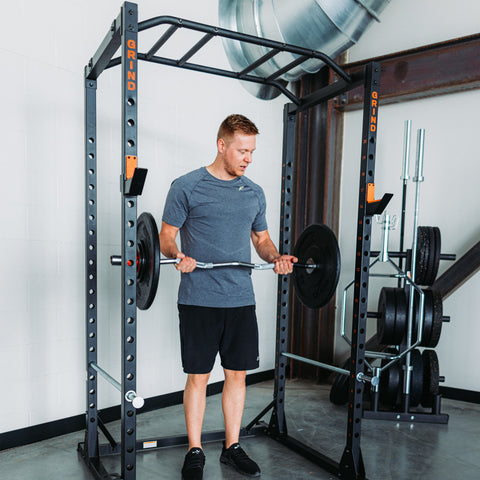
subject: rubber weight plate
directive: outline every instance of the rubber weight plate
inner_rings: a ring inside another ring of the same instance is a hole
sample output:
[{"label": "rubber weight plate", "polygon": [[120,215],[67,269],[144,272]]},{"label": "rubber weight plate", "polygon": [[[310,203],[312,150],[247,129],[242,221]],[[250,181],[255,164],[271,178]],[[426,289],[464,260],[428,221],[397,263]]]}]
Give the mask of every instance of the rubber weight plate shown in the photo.
[{"label": "rubber weight plate", "polygon": [[387,345],[393,344],[397,344],[394,340],[395,333],[396,313],[396,297],[394,288],[387,287],[383,287],[380,292],[378,304],[378,310],[379,316],[377,319],[377,333],[380,343]]},{"label": "rubber weight plate", "polygon": [[434,247],[429,258],[429,264],[427,281],[426,285],[432,286],[435,281],[438,273],[440,263],[441,247],[441,235],[439,227],[431,227],[432,234]]},{"label": "rubber weight plate", "polygon": [[156,294],[158,284],[160,269],[160,249],[158,229],[153,216],[149,212],[144,212],[137,218],[137,256],[136,260],[137,270],[137,283],[136,287],[137,303],[137,307],[142,310],[146,310],[151,306]]},{"label": "rubber weight plate", "polygon": [[443,300],[442,296],[440,292],[436,290],[431,290],[432,294],[433,310],[433,321],[430,338],[427,347],[434,348],[437,346],[440,338],[443,322]]},{"label": "rubber weight plate", "polygon": [[294,249],[294,254],[299,260],[299,264],[314,264],[320,266],[314,269],[302,268],[294,268],[293,275],[293,282],[295,286],[295,292],[303,304],[310,308],[320,308],[327,304],[334,294],[337,286],[340,272],[340,253],[337,240],[332,230],[325,225],[316,224],[312,224],[303,231],[296,243]]},{"label": "rubber weight plate", "polygon": [[408,310],[406,293],[403,288],[395,288],[394,291],[396,304],[395,327],[394,331],[393,344],[397,345],[401,344],[406,332],[407,324],[407,310]]},{"label": "rubber weight plate", "polygon": [[440,256],[441,245],[440,234],[438,227],[425,227],[430,247],[428,256],[426,257],[425,264],[426,268],[423,280],[422,285],[426,285],[431,286],[434,282],[438,272]]},{"label": "rubber weight plate", "polygon": [[424,407],[428,408],[433,406],[434,402],[434,396],[439,395],[439,366],[437,354],[434,350],[424,350],[422,354],[423,368],[423,389],[421,402]]},{"label": "rubber weight plate", "polygon": [[430,243],[431,237],[429,233],[429,227],[423,226],[419,226],[417,229],[417,245],[416,254],[415,277],[415,282],[419,285],[426,285],[425,281],[427,273],[428,267],[428,258],[430,254]]},{"label": "rubber weight plate", "polygon": [[[380,375],[379,392],[379,400],[386,408],[394,408],[400,404],[400,393],[402,389],[402,383],[403,376],[402,367],[398,361],[385,370],[382,370]],[[390,361],[385,359],[381,363],[382,368]]]},{"label": "rubber weight plate", "polygon": [[417,284],[422,285],[431,286],[434,282],[438,273],[441,250],[441,237],[439,227],[421,226],[417,230],[417,254],[415,274],[415,280]]},{"label": "rubber weight plate", "polygon": [[[432,348],[436,347],[439,341],[443,320],[443,301],[440,293],[434,290],[428,289],[424,289],[424,321],[423,325],[421,346]],[[417,295],[415,298],[415,313],[413,331],[412,333],[414,342],[417,338],[417,327],[420,313],[419,310],[419,299]]]},{"label": "rubber weight plate", "polygon": [[410,406],[415,407],[419,405],[422,399],[423,391],[423,365],[422,356],[418,348],[411,351],[410,361],[411,359],[411,365],[413,368],[411,377],[410,388]]}]

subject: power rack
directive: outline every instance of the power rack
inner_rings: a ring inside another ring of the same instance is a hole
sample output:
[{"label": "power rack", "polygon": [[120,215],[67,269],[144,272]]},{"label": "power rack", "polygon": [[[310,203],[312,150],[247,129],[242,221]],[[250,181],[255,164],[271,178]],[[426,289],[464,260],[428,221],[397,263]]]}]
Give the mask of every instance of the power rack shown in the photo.
[{"label": "power rack", "polygon": [[[373,201],[380,65],[372,62],[361,72],[349,75],[328,56],[320,52],[169,16],[160,16],[139,23],[137,3],[124,2],[121,10],[98,49],[85,68],[85,185],[86,285],[86,421],[85,440],[78,445],[79,452],[95,478],[105,480],[119,477],[107,472],[102,463],[102,456],[121,454],[121,479],[132,480],[136,479],[136,453],[154,445],[158,448],[189,443],[186,436],[137,440],[136,435],[136,268],[135,261],[122,261],[121,280],[122,362],[121,379],[118,383],[97,365],[97,187],[97,132],[96,91],[98,78],[105,69],[121,65],[122,85],[122,152],[121,156],[122,258],[135,260],[136,253],[137,196],[141,195],[147,171],[137,166],[137,64],[139,60],[276,87],[290,100],[284,107],[283,121],[284,129],[283,143],[280,246],[281,254],[289,253],[292,242],[292,209],[296,127],[300,113],[362,85],[364,90],[363,124],[358,213],[350,377],[350,392],[345,449],[340,464],[288,435],[284,405],[287,358],[312,363],[313,361],[292,355],[286,352],[290,281],[288,276],[279,276],[278,289],[275,376],[273,401],[241,432],[241,436],[264,434],[282,443],[331,472],[346,479],[366,479],[360,444],[363,390],[366,379],[362,378],[365,350],[371,226],[371,217],[383,211],[389,198]],[[220,37],[267,47],[269,52],[241,71],[229,71],[188,61],[213,37]],[[308,59],[320,59],[335,73],[336,79],[326,86],[304,97],[297,96],[277,79],[283,74]],[[121,391],[121,440],[118,444],[98,417],[98,389],[97,380],[100,373]],[[159,50],[181,28],[203,33],[203,37],[178,60],[159,56]],[[260,77],[250,72],[280,52],[288,52],[297,56],[293,62],[267,77]],[[160,25],[168,25],[167,30],[146,53],[138,52],[138,33]],[[222,440],[224,432],[205,432],[202,437],[203,441]],[[273,411],[268,425],[260,420],[269,410]],[[99,444],[99,429],[103,432],[109,443]],[[113,57],[120,47],[120,57]],[[322,363],[323,368],[337,369]]]}]

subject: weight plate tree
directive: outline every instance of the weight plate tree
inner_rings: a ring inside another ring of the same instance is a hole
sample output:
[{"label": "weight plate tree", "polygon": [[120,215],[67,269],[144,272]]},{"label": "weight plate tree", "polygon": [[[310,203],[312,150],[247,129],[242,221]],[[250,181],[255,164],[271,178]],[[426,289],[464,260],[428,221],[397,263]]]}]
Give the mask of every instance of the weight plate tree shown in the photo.
[{"label": "weight plate tree", "polygon": [[[350,393],[348,410],[346,444],[340,464],[290,437],[287,432],[284,408],[286,355],[289,303],[289,276],[279,277],[274,395],[272,403],[243,430],[240,435],[265,433],[328,470],[347,479],[365,479],[365,471],[360,447],[361,409],[364,382],[357,377],[363,370],[366,323],[370,250],[371,216],[383,211],[387,199],[375,201],[366,195],[374,185],[375,158],[380,76],[379,63],[371,63],[363,70],[349,75],[329,57],[321,52],[168,16],[155,17],[139,23],[137,4],[124,1],[119,15],[113,22],[101,44],[85,68],[85,102],[86,256],[86,423],[85,440],[77,447],[95,479],[110,480],[117,477],[105,471],[101,456],[121,454],[121,479],[132,480],[136,479],[136,452],[150,448],[153,443],[158,447],[185,444],[186,437],[147,439],[137,442],[135,393],[136,387],[137,255],[137,198],[142,192],[147,170],[137,167],[137,104],[138,60],[250,82],[278,89],[289,100],[284,109],[284,126],[280,236],[279,253],[289,253],[291,246],[292,217],[295,135],[299,114],[320,103],[325,102],[357,87],[363,87],[364,99],[357,234],[351,360],[349,370]],[[104,69],[120,66],[122,78],[121,100],[122,105],[121,194],[122,221],[121,252],[121,280],[122,362],[120,382],[112,381],[121,391],[121,443],[116,443],[98,417],[98,375],[102,370],[97,365],[97,325],[98,321],[97,296],[97,131],[96,92],[98,80]],[[193,63],[189,61],[209,40],[217,36],[264,47],[269,52],[241,71],[232,71]],[[321,60],[333,72],[332,83],[303,98],[293,94],[278,77],[308,59]],[[202,38],[180,58],[168,58],[158,55],[159,50],[180,29],[188,29],[204,34]],[[281,52],[293,53],[295,61],[265,78],[251,73],[259,66]],[[146,53],[138,52],[138,33],[164,24],[168,28]],[[206,440],[221,440],[224,431],[205,434]],[[262,424],[259,420],[271,408],[272,412],[270,425]],[[98,428],[102,430],[109,441],[107,445],[99,445]],[[112,58],[119,49],[120,57]],[[141,274],[146,265],[140,265]]]}]

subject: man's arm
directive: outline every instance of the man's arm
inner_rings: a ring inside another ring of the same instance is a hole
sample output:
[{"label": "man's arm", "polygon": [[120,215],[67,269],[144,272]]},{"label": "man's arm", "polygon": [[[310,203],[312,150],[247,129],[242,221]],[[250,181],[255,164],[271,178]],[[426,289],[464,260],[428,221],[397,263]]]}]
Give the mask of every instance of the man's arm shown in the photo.
[{"label": "man's arm", "polygon": [[179,229],[162,221],[162,225],[159,237],[161,253],[168,258],[178,258],[182,259],[180,263],[175,265],[175,268],[183,273],[188,273],[193,271],[196,267],[196,260],[187,256],[179,250],[175,240]]},{"label": "man's arm", "polygon": [[282,275],[291,273],[293,270],[293,263],[297,263],[298,259],[291,255],[282,255],[281,256],[270,237],[268,230],[260,232],[252,231],[251,236],[254,247],[259,256],[268,263],[275,263],[274,272]]}]

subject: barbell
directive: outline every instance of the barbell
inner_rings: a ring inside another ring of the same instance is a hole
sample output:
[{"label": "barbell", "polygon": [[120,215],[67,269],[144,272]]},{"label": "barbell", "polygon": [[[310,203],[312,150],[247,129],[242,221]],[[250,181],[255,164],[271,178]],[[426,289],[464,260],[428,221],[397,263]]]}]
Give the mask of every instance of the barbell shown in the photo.
[{"label": "barbell", "polygon": [[[312,224],[303,231],[294,247],[294,254],[298,259],[298,263],[293,264],[295,268],[292,275],[296,293],[303,304],[310,308],[319,308],[327,304],[335,292],[338,282],[340,271],[340,254],[337,240],[334,233],[326,225]],[[177,264],[182,260],[161,258],[158,228],[152,213],[144,212],[137,218],[137,238],[136,259],[126,259],[129,266],[136,264],[137,276],[136,281],[137,307],[142,310],[149,309],[155,297],[158,285],[161,264]],[[236,267],[257,270],[270,270],[276,268],[274,263],[259,264],[237,261],[229,262],[197,262],[197,269],[210,269]],[[118,255],[111,255],[111,265],[122,265],[122,258]]]}]

